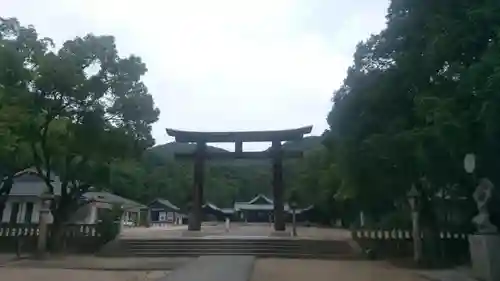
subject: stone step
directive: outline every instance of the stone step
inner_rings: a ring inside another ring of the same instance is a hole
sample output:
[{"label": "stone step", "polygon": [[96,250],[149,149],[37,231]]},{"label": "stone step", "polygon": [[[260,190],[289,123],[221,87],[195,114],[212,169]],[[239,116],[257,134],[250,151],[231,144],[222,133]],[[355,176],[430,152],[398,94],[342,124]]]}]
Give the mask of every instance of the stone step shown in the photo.
[{"label": "stone step", "polygon": [[230,238],[226,239],[220,238],[215,239],[197,238],[183,238],[148,239],[138,239],[120,238],[121,241],[128,242],[165,242],[188,243],[229,243],[233,242],[244,243],[284,243],[295,244],[299,243],[304,244],[312,244],[335,243],[341,243],[346,242],[343,240],[318,240],[296,239],[274,239],[270,238],[264,239],[242,239]]},{"label": "stone step", "polygon": [[278,246],[301,247],[310,247],[325,248],[323,247],[332,248],[343,247],[349,243],[346,241],[316,241],[313,243],[305,243],[301,241],[284,242],[282,241],[258,241],[260,242],[252,241],[222,241],[224,240],[216,241],[193,241],[171,240],[120,240],[120,242],[124,244],[137,245],[137,244],[144,245],[167,245],[165,246],[174,245],[239,245],[262,246],[268,246],[273,245]]},{"label": "stone step", "polygon": [[[328,242],[320,243],[308,243],[292,242],[270,241],[265,241],[261,242],[257,241],[222,241],[224,240],[218,241],[186,241],[178,240],[180,241],[172,240],[154,240],[156,241],[148,240],[121,240],[122,242],[127,243],[155,244],[218,244],[216,245],[223,244],[241,244],[262,245],[266,245],[270,244],[277,245],[316,245],[329,244]],[[339,244],[337,243],[330,243],[333,244]]]},{"label": "stone step", "polygon": [[152,252],[147,251],[143,252],[135,252],[125,256],[130,257],[188,257],[208,255],[248,255],[262,257],[292,258],[299,258],[304,257],[322,259],[355,259],[359,257],[355,255],[349,254],[321,253],[300,253],[288,252],[290,253],[282,252],[268,252],[264,251],[260,252],[236,251],[223,251],[219,252],[215,251],[210,252],[200,251],[186,251]]},{"label": "stone step", "polygon": [[352,260],[356,260],[360,257],[355,255],[349,254],[329,254],[287,253],[265,252],[258,253],[240,252],[196,252],[190,251],[188,252],[136,252],[130,256],[141,257],[187,257],[210,256],[237,255],[249,255],[264,258],[283,258],[306,259],[319,259]]},{"label": "stone step", "polygon": [[[270,248],[275,249],[283,249],[300,250],[304,248],[297,246],[270,245],[261,245],[257,246],[253,245],[242,245],[238,244],[230,245],[159,245],[151,244],[147,245],[143,244],[127,244],[126,247],[128,248],[135,249],[139,248],[144,249],[199,249],[232,249],[236,248],[247,249],[253,249],[257,248],[268,249]],[[334,250],[332,249],[325,249],[328,250]]]},{"label": "stone step", "polygon": [[344,251],[321,250],[313,250],[303,249],[272,247],[241,247],[237,246],[233,247],[172,247],[156,248],[137,246],[135,247],[126,247],[126,250],[131,251],[233,251],[237,250],[246,251],[266,251],[281,252],[279,251],[286,252],[314,252],[335,253],[342,252]]},{"label": "stone step", "polygon": [[124,243],[129,243],[134,244],[136,243],[145,244],[189,244],[193,245],[200,244],[213,244],[217,245],[226,244],[237,244],[260,245],[287,245],[294,246],[292,245],[310,246],[314,246],[337,245],[343,245],[349,242],[348,241],[336,242],[309,243],[291,243],[269,242],[264,243],[246,242],[239,242],[235,241],[227,242],[228,241],[220,242],[187,242],[165,241],[140,241],[137,240],[133,241],[121,241]]},{"label": "stone step", "polygon": [[354,251],[347,241],[332,241],[328,240],[322,241],[280,240],[274,240],[270,239],[265,241],[247,240],[238,239],[226,240],[217,239],[213,240],[194,239],[136,240],[115,240],[106,251],[101,251],[101,255],[110,256],[175,256],[227,255],[250,255],[266,257],[285,257],[292,258],[296,257],[329,259],[350,257],[354,255]]},{"label": "stone step", "polygon": [[271,251],[280,252],[278,251],[297,252],[303,252],[326,253],[341,253],[345,252],[349,253],[353,250],[349,248],[337,249],[320,248],[318,249],[311,249],[296,247],[288,247],[271,245],[266,247],[256,247],[249,245],[229,245],[223,246],[219,245],[191,246],[182,245],[172,246],[164,247],[166,246],[144,245],[126,245],[124,248],[130,251],[142,250],[147,251],[173,251],[177,250],[184,251],[194,251],[198,250],[209,251],[230,251],[235,250],[250,251],[254,250]]},{"label": "stone step", "polygon": [[334,251],[351,250],[350,246],[347,242],[341,243],[330,244],[326,243],[322,245],[312,245],[292,244],[270,243],[263,244],[243,243],[175,243],[170,242],[166,243],[160,243],[158,242],[154,243],[132,242],[121,242],[122,245],[129,247],[157,248],[206,248],[216,247],[223,248],[232,248],[236,247],[247,248],[286,248],[295,249],[302,250],[300,249],[319,250],[329,250]]}]

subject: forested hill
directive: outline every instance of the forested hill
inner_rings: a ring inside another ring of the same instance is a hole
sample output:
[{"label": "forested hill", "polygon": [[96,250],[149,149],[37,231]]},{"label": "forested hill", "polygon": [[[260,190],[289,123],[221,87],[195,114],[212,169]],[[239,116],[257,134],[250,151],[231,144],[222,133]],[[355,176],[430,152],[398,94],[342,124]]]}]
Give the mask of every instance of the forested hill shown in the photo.
[{"label": "forested hill", "polygon": [[[258,193],[271,194],[271,165],[269,160],[235,160],[231,161],[208,161],[205,179],[205,199],[220,206],[230,206],[236,200],[248,200]],[[156,197],[162,197],[182,206],[192,186],[192,161],[186,160],[175,160],[173,156],[175,152],[194,152],[196,145],[191,144],[171,142],[153,147],[146,152],[143,161],[144,175],[146,179],[144,183],[144,190],[137,195],[142,201],[146,202]],[[308,151],[321,146],[322,137],[312,136],[299,141],[288,142],[283,145],[284,149]],[[297,167],[302,160],[288,160],[285,167],[285,179],[287,186],[291,186],[297,182],[296,177]],[[225,151],[224,149],[208,145],[208,151]]]}]

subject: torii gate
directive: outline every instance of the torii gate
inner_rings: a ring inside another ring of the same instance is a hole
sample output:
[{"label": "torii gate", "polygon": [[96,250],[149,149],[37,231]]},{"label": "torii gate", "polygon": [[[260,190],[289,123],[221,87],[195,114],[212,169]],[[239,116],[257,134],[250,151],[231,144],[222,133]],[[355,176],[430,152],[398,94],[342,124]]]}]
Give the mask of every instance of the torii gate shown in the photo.
[{"label": "torii gate", "polygon": [[[183,158],[194,159],[194,183],[192,193],[193,200],[188,223],[188,230],[193,231],[201,231],[202,206],[203,202],[204,166],[205,160],[210,159],[272,159],[273,178],[272,182],[274,202],[274,227],[275,231],[285,231],[284,200],[283,195],[284,191],[283,174],[283,158],[302,157],[302,151],[282,151],[282,141],[292,141],[301,139],[312,131],[312,125],[295,129],[272,131],[255,131],[233,132],[198,132],[166,129],[168,135],[174,137],[176,142],[187,143],[196,143],[196,148],[195,152],[191,153],[180,152],[175,154],[175,158]],[[270,151],[250,152],[243,152],[243,142],[271,142],[272,144]],[[235,142],[235,152],[207,152],[207,143],[222,143]]]}]

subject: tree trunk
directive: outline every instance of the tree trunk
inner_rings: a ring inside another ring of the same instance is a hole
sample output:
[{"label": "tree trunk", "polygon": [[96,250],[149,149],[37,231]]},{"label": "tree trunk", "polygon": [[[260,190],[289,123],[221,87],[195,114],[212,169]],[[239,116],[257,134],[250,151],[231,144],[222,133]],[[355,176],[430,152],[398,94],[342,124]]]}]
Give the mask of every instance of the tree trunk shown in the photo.
[{"label": "tree trunk", "polygon": [[[6,176],[5,180],[3,180],[0,190],[0,214],[3,214],[2,210],[4,210],[8,196],[9,195],[12,188],[13,182],[13,174]],[[2,219],[2,218],[0,215],[0,223]]]},{"label": "tree trunk", "polygon": [[50,229],[49,246],[49,248],[52,252],[59,253],[65,249],[63,249],[64,241],[64,230],[65,232],[64,223],[65,225],[64,215],[59,211],[57,211],[53,213],[53,222]]},{"label": "tree trunk", "polygon": [[423,260],[426,265],[432,267],[438,266],[441,261],[442,263],[442,254],[440,234],[440,230],[438,225],[436,213],[433,200],[429,198],[424,197],[422,201],[421,216],[421,227],[423,235]]},{"label": "tree trunk", "polygon": [[65,226],[69,219],[78,207],[78,202],[74,201],[68,196],[61,197],[59,203],[53,202],[53,207],[51,208],[53,217],[53,221],[50,232],[51,234],[49,241],[49,247],[52,252],[61,252],[64,248],[64,241],[65,239],[64,234],[65,230]]}]

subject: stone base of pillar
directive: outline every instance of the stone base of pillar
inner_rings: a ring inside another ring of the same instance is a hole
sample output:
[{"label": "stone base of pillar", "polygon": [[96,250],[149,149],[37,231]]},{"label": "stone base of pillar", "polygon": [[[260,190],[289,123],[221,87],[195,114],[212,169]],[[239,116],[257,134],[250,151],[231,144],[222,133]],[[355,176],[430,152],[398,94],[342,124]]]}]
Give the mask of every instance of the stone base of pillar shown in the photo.
[{"label": "stone base of pillar", "polygon": [[188,230],[191,231],[200,231],[201,229],[201,221],[197,219],[194,213],[190,212],[188,215]]},{"label": "stone base of pillar", "polygon": [[292,237],[292,233],[289,231],[283,230],[285,231],[277,231],[275,230],[271,232],[270,236],[273,237]]},{"label": "stone base of pillar", "polygon": [[192,226],[188,224],[188,231],[198,232],[201,231],[201,227],[199,226]]},{"label": "stone base of pillar", "polygon": [[273,227],[274,231],[286,231],[286,227],[285,224],[279,225],[281,224],[274,223]]},{"label": "stone base of pillar", "polygon": [[189,230],[185,231],[182,232],[182,237],[201,237],[205,236],[205,233],[204,233],[199,230],[195,231]]},{"label": "stone base of pillar", "polygon": [[497,248],[500,247],[500,235],[496,234],[486,235],[477,234],[475,235],[469,235],[469,246],[473,271],[476,278],[480,280],[491,281],[495,281],[500,280],[500,268],[497,266],[500,260],[500,253]]},{"label": "stone base of pillar", "polygon": [[49,254],[48,252],[38,252],[34,255],[35,259],[43,260],[48,259],[50,255]]}]

